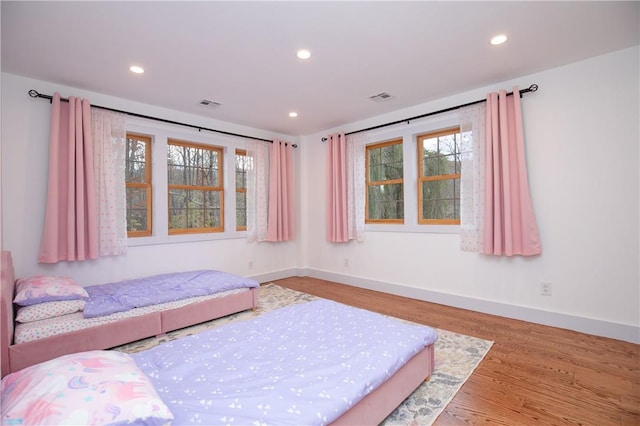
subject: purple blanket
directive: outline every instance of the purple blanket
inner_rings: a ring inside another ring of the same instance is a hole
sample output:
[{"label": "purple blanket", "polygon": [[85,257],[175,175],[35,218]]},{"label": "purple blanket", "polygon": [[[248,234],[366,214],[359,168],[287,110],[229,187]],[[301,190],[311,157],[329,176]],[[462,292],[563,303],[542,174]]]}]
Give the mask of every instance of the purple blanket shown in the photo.
[{"label": "purple blanket", "polygon": [[107,315],[136,308],[165,303],[197,296],[205,296],[226,291],[243,288],[254,288],[259,286],[258,281],[219,271],[209,270],[203,270],[159,275],[144,278],[86,287],[89,298],[84,309],[84,317],[89,318]]},{"label": "purple blanket", "polygon": [[430,327],[404,323],[389,317],[326,300],[321,300],[291,306],[266,313],[252,320],[237,322],[165,343],[132,355],[138,365],[149,377],[158,393],[174,415],[173,425],[324,425],[330,423],[387,380],[410,359],[424,348],[437,340],[436,331]]}]

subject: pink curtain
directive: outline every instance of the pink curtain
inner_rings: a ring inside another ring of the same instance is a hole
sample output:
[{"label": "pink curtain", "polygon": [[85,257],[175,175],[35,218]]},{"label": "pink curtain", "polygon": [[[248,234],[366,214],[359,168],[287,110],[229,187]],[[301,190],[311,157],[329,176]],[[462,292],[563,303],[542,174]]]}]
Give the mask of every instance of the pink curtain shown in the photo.
[{"label": "pink curtain", "polygon": [[55,263],[59,261],[79,261],[98,258],[97,214],[94,187],[93,165],[92,126],[89,100],[70,97],[68,103],[61,102],[59,93],[54,93],[52,101],[49,154],[49,179],[44,228],[38,259],[39,263]]},{"label": "pink curtain", "polygon": [[537,224],[530,196],[525,157],[521,107],[518,87],[514,87],[512,97],[503,90],[498,93],[490,93],[487,98],[486,109],[486,132],[485,223],[483,253],[497,255],[522,255],[527,256],[541,254],[541,247]]},{"label": "pink curtain", "polygon": [[293,190],[293,148],[291,144],[279,141],[275,139],[270,148],[269,197],[268,220],[266,241],[286,241],[295,239],[295,224]]},{"label": "pink curtain", "polygon": [[349,242],[348,188],[347,149],[346,138],[344,134],[333,134],[328,137],[327,147],[326,182],[326,237],[329,242]]}]

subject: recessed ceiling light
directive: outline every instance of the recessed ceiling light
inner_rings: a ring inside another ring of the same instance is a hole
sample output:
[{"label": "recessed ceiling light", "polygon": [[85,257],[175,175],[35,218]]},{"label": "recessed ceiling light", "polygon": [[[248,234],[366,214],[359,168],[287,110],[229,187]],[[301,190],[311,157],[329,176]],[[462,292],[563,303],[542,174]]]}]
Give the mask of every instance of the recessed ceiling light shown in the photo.
[{"label": "recessed ceiling light", "polygon": [[493,37],[490,42],[493,45],[498,45],[502,44],[507,41],[508,37],[506,35],[502,34],[501,34]]},{"label": "recessed ceiling light", "polygon": [[311,52],[308,50],[306,49],[302,49],[297,51],[297,57],[300,59],[309,59],[311,55]]},{"label": "recessed ceiling light", "polygon": [[298,116],[298,113],[296,112],[290,112],[289,115],[289,117],[294,118]]},{"label": "recessed ceiling light", "polygon": [[141,74],[144,73],[144,69],[142,67],[133,65],[129,69],[130,71],[137,74]]}]

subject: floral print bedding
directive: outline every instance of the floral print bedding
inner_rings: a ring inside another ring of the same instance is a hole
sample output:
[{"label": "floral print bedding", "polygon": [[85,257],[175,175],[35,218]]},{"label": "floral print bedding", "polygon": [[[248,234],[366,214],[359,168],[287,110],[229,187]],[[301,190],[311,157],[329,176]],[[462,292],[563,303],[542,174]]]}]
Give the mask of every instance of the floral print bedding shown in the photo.
[{"label": "floral print bedding", "polygon": [[3,378],[0,385],[1,399],[1,425],[122,425],[126,424],[157,425],[170,424],[173,418],[172,414],[160,398],[147,377],[139,368],[129,355],[115,351],[90,351],[60,357],[13,373]]}]

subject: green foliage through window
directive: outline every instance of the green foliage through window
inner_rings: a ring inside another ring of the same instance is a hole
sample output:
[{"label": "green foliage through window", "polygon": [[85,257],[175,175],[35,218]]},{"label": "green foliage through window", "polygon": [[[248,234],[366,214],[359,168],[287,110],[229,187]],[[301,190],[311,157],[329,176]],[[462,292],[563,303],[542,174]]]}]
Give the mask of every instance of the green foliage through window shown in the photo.
[{"label": "green foliage through window", "polygon": [[247,222],[246,208],[247,170],[250,170],[253,166],[253,158],[248,156],[244,150],[236,150],[236,168],[235,172],[236,190],[236,230],[246,230]]},{"label": "green foliage through window", "polygon": [[367,146],[366,150],[367,160],[367,204],[366,209],[368,222],[379,222],[402,223],[404,218],[403,167],[403,150],[402,139]]},{"label": "green foliage through window", "polygon": [[127,134],[126,143],[125,174],[126,196],[126,216],[128,237],[148,236],[151,234],[151,138],[147,136],[131,134]]},{"label": "green foliage through window", "polygon": [[223,198],[222,161],[223,150],[219,148],[179,141],[169,140],[167,150],[167,163],[169,198],[169,233],[219,232],[223,231]]},{"label": "green foliage through window", "polygon": [[428,224],[459,224],[460,218],[460,187],[461,165],[461,137],[459,129],[457,128],[418,136],[419,164],[419,223]]}]

